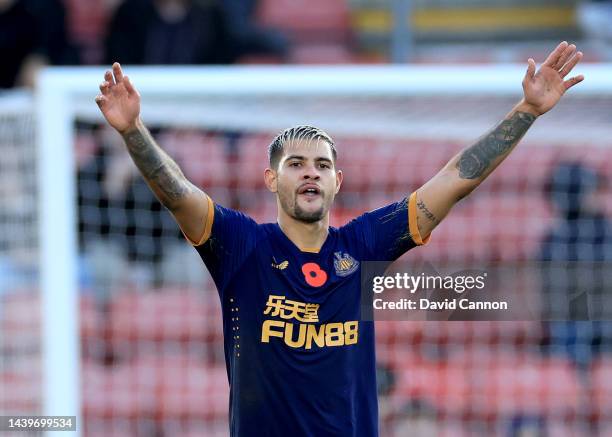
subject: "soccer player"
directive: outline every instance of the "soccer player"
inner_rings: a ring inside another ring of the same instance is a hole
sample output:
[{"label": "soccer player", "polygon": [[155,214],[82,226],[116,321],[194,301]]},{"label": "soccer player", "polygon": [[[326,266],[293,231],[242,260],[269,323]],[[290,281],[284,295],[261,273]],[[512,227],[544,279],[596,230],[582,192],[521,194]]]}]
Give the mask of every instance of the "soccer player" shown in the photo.
[{"label": "soccer player", "polygon": [[553,50],[537,71],[534,59],[529,59],[523,83],[524,97],[496,127],[451,159],[432,179],[403,199],[362,215],[338,229],[329,226],[329,210],[344,178],[336,164],[336,146],[328,134],[312,126],[291,127],[278,135],[269,146],[269,166],[264,173],[265,185],[276,197],[278,208],[277,223],[259,224],[244,214],[221,206],[186,179],[177,165],[157,144],[140,119],[140,96],[117,62],[106,73],[96,101],[109,124],[123,136],[130,155],[159,201],[171,211],[187,239],[194,245],[214,279],[222,302],[225,358],[230,386],[230,428],[232,436],[377,436],[374,324],[360,320],[360,264],[366,260],[393,261],[409,249],[427,242],[432,231],[456,203],[475,189],[508,155],[538,117],[553,108],[568,89],[583,80],[583,75],[565,79],[583,55],[565,41]]}]

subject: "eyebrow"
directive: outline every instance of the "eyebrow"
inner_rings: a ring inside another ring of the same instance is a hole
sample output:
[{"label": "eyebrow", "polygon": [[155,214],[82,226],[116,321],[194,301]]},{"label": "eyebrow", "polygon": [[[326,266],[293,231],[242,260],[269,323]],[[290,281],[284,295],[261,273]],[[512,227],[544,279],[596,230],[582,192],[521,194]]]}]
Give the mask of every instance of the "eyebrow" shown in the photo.
[{"label": "eyebrow", "polygon": [[[299,160],[303,161],[307,159],[303,156],[299,155],[289,155],[285,160],[286,162],[292,160]],[[315,157],[315,162],[325,162],[332,163],[332,160],[328,158],[324,157],[317,157],[316,159]]]}]

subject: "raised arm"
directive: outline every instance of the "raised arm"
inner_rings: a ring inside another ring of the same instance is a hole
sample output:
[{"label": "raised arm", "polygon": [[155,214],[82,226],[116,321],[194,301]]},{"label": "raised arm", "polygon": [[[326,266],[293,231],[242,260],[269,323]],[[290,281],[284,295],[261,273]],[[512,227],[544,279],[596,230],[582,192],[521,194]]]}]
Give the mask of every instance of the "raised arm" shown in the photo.
[{"label": "raised arm", "polygon": [[455,204],[474,190],[511,152],[538,117],[553,108],[566,91],[584,79],[582,75],[565,80],[566,77],[582,57],[582,52],[576,52],[576,46],[563,42],[550,54],[537,72],[534,59],[528,59],[528,68],[522,83],[524,92],[524,97],[501,122],[471,146],[464,149],[450,160],[443,169],[417,190],[417,221],[420,234],[425,237],[437,226]]},{"label": "raised arm", "polygon": [[122,135],[130,155],[145,180],[158,199],[173,215],[185,235],[195,243],[199,242],[204,233],[208,217],[209,202],[206,194],[188,181],[176,163],[157,144],[140,118],[140,95],[131,83],[128,77],[124,76],[120,64],[114,63],[111,71],[107,71],[100,86],[100,93],[95,100],[108,123]]}]

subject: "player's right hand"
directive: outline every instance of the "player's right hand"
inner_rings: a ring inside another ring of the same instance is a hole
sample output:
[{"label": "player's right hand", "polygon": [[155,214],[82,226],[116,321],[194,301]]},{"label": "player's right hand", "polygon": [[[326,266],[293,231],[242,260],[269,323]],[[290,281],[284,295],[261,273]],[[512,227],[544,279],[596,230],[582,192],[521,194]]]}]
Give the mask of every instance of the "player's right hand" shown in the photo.
[{"label": "player's right hand", "polygon": [[119,132],[123,133],[134,128],[139,120],[140,110],[140,95],[131,83],[128,77],[123,75],[121,67],[119,63],[115,62],[112,67],[112,73],[110,70],[105,72],[104,81],[100,85],[100,94],[96,96],[95,100],[101,111],[109,124]]}]

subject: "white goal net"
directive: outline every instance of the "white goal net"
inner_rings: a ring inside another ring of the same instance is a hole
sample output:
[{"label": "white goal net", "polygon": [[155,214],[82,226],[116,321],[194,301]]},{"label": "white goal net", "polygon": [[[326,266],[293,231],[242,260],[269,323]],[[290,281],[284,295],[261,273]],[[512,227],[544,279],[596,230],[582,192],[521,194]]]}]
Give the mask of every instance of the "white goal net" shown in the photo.
[{"label": "white goal net", "polygon": [[32,97],[26,93],[8,93],[0,96],[0,295],[0,415],[41,414],[42,389],[41,385],[42,351],[40,317],[39,244],[38,231],[39,217],[38,210],[37,169],[34,114]]}]

